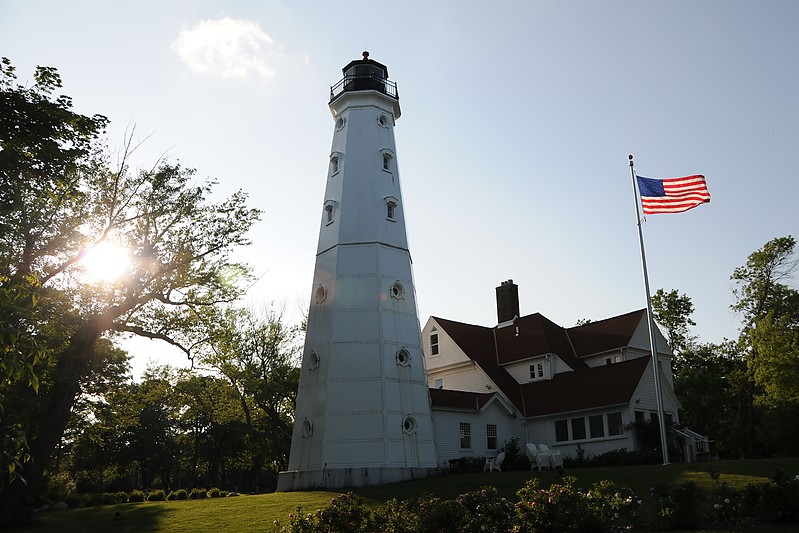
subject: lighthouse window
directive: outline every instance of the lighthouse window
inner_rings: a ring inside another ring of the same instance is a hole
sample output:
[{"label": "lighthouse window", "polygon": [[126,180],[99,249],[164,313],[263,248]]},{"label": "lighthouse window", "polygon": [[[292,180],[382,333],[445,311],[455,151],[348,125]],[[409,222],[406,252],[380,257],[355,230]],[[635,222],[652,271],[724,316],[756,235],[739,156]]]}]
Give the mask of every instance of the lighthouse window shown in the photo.
[{"label": "lighthouse window", "polygon": [[392,297],[398,300],[403,299],[404,295],[404,289],[403,285],[399,282],[395,282],[392,286],[390,290]]},{"label": "lighthouse window", "polygon": [[397,351],[396,358],[397,364],[401,366],[406,367],[410,364],[411,354],[404,348]]},{"label": "lighthouse window", "polygon": [[389,220],[395,220],[395,212],[396,204],[392,202],[388,202],[386,205],[386,218]]},{"label": "lighthouse window", "polygon": [[302,424],[302,430],[301,428],[303,438],[310,438],[313,433],[313,425],[311,421],[307,418],[305,418]]},{"label": "lighthouse window", "polygon": [[384,154],[383,157],[383,170],[387,171],[391,171],[391,156],[388,154]]},{"label": "lighthouse window", "polygon": [[324,223],[329,226],[334,220],[334,214],[336,202],[333,200],[327,200],[324,205]]},{"label": "lighthouse window", "polygon": [[339,170],[339,157],[335,156],[331,158],[331,173],[334,174],[338,172]]},{"label": "lighthouse window", "polygon": [[416,420],[413,416],[407,415],[403,421],[403,432],[406,434],[411,435],[416,432],[417,424]]}]

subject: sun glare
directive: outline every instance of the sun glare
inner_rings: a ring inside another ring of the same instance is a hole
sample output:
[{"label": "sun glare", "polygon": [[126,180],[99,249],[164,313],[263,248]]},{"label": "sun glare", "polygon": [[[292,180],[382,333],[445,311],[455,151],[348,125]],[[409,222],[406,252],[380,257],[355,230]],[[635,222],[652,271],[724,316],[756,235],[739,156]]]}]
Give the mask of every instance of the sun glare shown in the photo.
[{"label": "sun glare", "polygon": [[105,283],[109,283],[117,280],[129,270],[131,265],[130,253],[128,249],[116,243],[103,241],[87,249],[83,256],[79,262],[88,277],[93,281],[97,281]]}]

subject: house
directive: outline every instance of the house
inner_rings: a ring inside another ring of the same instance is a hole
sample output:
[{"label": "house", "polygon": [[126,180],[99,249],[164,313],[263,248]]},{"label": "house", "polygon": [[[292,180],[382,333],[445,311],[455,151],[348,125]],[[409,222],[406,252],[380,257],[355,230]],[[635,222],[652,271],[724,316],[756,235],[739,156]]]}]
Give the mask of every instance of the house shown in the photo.
[{"label": "house", "polygon": [[[456,458],[494,456],[510,438],[517,437],[522,448],[526,442],[543,443],[560,450],[563,455],[575,457],[579,447],[589,456],[623,448],[629,451],[642,449],[634,429],[634,422],[659,422],[646,309],[569,328],[562,327],[538,313],[519,317],[518,286],[510,280],[496,288],[498,325],[491,327],[468,324],[431,316],[422,330],[423,349],[431,401],[438,464],[442,466]],[[655,330],[663,405],[667,425],[678,422],[679,401],[674,393],[671,366],[672,353],[664,336]]]}]

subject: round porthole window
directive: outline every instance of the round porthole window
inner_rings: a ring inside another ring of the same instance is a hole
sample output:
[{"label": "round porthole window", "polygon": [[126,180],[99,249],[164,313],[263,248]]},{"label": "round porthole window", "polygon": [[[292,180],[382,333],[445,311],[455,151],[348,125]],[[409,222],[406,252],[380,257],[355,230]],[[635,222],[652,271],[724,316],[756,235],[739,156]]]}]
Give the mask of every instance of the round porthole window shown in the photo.
[{"label": "round porthole window", "polygon": [[309,362],[309,369],[313,371],[314,370],[318,369],[320,364],[320,358],[317,352],[313,351],[312,351],[310,355]]},{"label": "round porthole window", "polygon": [[388,127],[389,123],[389,118],[385,115],[380,115],[378,118],[378,122],[380,126],[384,127]]},{"label": "round porthole window", "polygon": [[326,299],[327,293],[326,289],[323,285],[319,285],[315,291],[315,300],[317,304],[322,303]]},{"label": "round porthole window", "polygon": [[403,285],[399,282],[395,282],[390,289],[391,295],[395,299],[399,300],[404,298],[404,289]]},{"label": "round porthole window", "polygon": [[404,418],[403,423],[403,433],[410,435],[416,433],[417,423],[413,416],[409,415]]},{"label": "round porthole window", "polygon": [[398,365],[403,366],[409,366],[411,358],[411,354],[404,348],[402,348],[396,352],[396,360]]},{"label": "round porthole window", "polygon": [[341,130],[345,125],[347,120],[342,117],[339,117],[336,121],[335,126],[337,130]]},{"label": "round porthole window", "polygon": [[303,438],[308,438],[312,436],[313,432],[313,425],[311,421],[307,418],[305,418],[302,424],[302,434]]}]

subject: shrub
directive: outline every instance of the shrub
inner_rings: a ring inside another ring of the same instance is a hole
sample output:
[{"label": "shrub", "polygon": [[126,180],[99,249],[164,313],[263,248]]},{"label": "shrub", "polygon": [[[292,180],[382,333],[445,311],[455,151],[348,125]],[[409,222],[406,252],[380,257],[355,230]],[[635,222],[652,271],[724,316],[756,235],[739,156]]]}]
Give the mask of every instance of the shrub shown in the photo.
[{"label": "shrub", "polygon": [[640,521],[640,509],[642,502],[630,488],[624,487],[620,488],[611,481],[604,480],[594,484],[586,494],[588,508],[595,517],[608,529],[629,529],[638,525]]},{"label": "shrub", "polygon": [[167,495],[167,500],[172,501],[177,500],[177,492],[175,491],[170,491]]},{"label": "shrub", "polygon": [[133,490],[130,494],[128,500],[130,502],[141,502],[145,501],[145,495],[143,491],[139,490]]},{"label": "shrub", "polygon": [[158,489],[159,490],[154,490],[149,493],[147,497],[147,501],[166,501],[166,495],[164,490]]},{"label": "shrub", "polygon": [[465,532],[476,532],[503,533],[512,530],[514,522],[514,507],[504,498],[500,498],[495,487],[484,487],[479,491],[469,492],[460,495],[456,500],[459,506],[459,511],[458,531]]},{"label": "shrub", "polygon": [[210,498],[219,498],[220,496],[220,492],[221,492],[219,488],[213,487],[207,491],[207,496]]},{"label": "shrub", "polygon": [[603,527],[601,520],[588,505],[586,496],[576,488],[576,478],[567,475],[563,480],[563,484],[553,484],[547,489],[540,488],[537,478],[528,481],[517,493],[519,500],[516,505],[516,511],[521,531],[547,532],[574,531],[601,531]]},{"label": "shrub", "polygon": [[652,525],[664,525],[668,528],[675,529],[691,529],[700,526],[708,521],[708,517],[704,516],[702,512],[704,499],[704,495],[700,492],[696,483],[688,480],[672,488],[664,485],[655,486],[650,491],[654,497],[658,498],[660,507],[658,514],[657,524]]},{"label": "shrub", "polygon": [[126,503],[128,500],[128,494],[124,492],[113,492],[109,493],[103,493],[103,504],[109,504]]},{"label": "shrub", "polygon": [[221,490],[219,496],[225,498],[223,497],[227,497],[229,495],[228,491],[224,490]]},{"label": "shrub", "polygon": [[207,491],[198,488],[194,488],[190,491],[189,495],[189,499],[202,499],[206,498],[207,494]]},{"label": "shrub", "polygon": [[276,519],[275,524],[275,531],[304,533],[327,532],[350,533],[374,531],[372,513],[365,507],[363,498],[348,492],[333,498],[328,506],[319,510],[315,514],[309,513],[305,514],[300,506],[290,515],[288,524],[284,526]]},{"label": "shrub", "polygon": [[179,489],[176,493],[176,499],[179,500],[185,500],[188,498],[188,494],[186,490],[187,489]]}]

